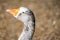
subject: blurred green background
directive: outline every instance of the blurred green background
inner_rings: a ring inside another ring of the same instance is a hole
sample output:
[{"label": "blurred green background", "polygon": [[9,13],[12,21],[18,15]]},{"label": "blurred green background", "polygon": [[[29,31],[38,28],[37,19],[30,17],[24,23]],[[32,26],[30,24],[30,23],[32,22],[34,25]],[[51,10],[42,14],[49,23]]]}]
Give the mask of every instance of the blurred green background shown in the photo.
[{"label": "blurred green background", "polygon": [[0,0],[0,40],[17,40],[22,31],[23,27],[23,23],[15,18],[10,14],[6,12],[6,9],[14,8],[18,8],[22,6],[24,6],[30,8],[34,13],[36,21],[35,32],[33,38],[33,40],[60,40],[60,0]]}]

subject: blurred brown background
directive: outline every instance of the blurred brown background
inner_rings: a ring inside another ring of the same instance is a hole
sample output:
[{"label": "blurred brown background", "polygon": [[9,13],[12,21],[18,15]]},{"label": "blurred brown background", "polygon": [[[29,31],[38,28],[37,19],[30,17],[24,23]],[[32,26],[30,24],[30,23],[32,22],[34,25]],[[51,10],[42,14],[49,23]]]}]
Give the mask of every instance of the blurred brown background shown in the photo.
[{"label": "blurred brown background", "polygon": [[19,36],[22,31],[23,27],[23,23],[15,18],[10,14],[5,11],[5,10],[9,8],[9,9],[12,8],[17,8],[23,6],[30,8],[34,13],[36,21],[35,32],[33,39],[34,40],[60,40],[60,0],[0,0],[0,40],[17,40]]}]

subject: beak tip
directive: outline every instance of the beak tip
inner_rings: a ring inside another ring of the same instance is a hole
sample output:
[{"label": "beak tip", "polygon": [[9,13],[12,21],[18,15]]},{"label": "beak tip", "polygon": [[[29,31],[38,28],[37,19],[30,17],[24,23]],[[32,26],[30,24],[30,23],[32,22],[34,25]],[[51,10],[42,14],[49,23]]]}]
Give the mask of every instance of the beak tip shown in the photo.
[{"label": "beak tip", "polygon": [[6,8],[6,12],[9,12],[11,10],[7,9]]}]

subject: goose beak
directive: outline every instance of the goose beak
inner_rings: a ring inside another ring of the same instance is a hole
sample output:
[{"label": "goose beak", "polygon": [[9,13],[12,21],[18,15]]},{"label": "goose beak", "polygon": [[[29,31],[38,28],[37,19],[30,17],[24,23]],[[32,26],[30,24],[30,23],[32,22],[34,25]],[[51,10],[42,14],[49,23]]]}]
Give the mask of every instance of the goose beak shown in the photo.
[{"label": "goose beak", "polygon": [[15,9],[8,9],[5,11],[13,15],[14,16],[16,16],[19,10],[19,8]]}]

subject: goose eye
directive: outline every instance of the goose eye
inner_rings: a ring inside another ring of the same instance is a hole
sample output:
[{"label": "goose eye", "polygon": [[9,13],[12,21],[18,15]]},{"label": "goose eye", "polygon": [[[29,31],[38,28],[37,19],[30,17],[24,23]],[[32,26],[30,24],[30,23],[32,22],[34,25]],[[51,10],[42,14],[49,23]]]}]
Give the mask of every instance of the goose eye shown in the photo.
[{"label": "goose eye", "polygon": [[22,13],[24,13],[23,11]]}]

